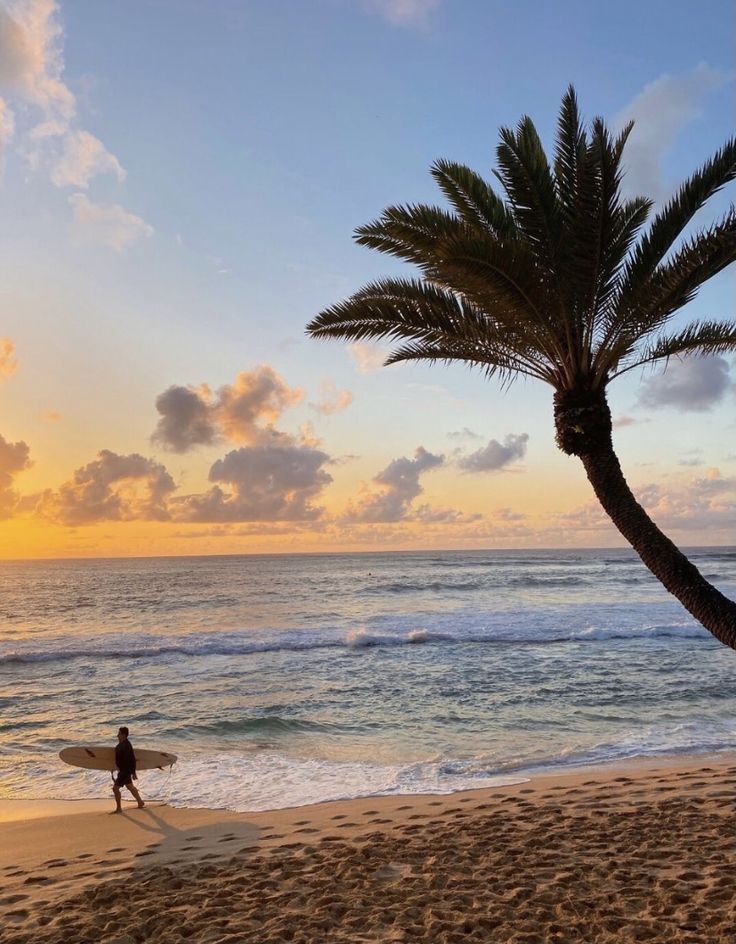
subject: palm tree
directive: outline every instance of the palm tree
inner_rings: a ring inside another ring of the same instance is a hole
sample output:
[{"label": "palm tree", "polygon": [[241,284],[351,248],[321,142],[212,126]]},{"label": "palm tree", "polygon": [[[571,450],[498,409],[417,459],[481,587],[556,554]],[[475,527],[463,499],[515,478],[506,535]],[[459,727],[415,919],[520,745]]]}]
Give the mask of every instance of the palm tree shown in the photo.
[{"label": "palm tree", "polygon": [[615,525],[660,582],[721,642],[736,649],[736,604],[711,585],[647,515],[630,490],[613,449],[611,416],[606,394],[609,382],[633,369],[678,356],[736,351],[736,322],[698,321],[676,331],[663,331],[675,313],[693,299],[701,285],[736,259],[736,213],[733,207],[720,222],[685,239],[680,238],[695,214],[714,193],[736,177],[736,139],[732,139],[686,182],[641,235],[653,204],[648,198],[622,199],[622,153],[633,123],[613,137],[600,117],[586,130],[580,119],[575,91],[571,86],[562,100],[552,167],[531,118],[523,117],[516,129],[501,128],[495,175],[505,191],[505,201],[480,175],[460,164],[438,159],[430,170],[453,210],[424,205],[389,206],[379,219],[356,230],[355,241],[418,266],[420,278],[387,278],[366,286],[346,300],[322,311],[306,328],[310,336],[355,341],[386,338],[399,344],[386,361],[461,361],[509,383],[519,373],[545,382],[553,388],[557,445],[567,454],[579,456],[597,497]]}]

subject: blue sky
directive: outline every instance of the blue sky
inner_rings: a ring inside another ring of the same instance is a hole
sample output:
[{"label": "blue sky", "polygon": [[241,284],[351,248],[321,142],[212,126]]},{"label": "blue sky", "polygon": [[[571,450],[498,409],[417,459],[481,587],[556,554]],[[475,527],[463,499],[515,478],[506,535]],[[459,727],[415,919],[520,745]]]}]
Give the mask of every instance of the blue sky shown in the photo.
[{"label": "blue sky", "polygon": [[[587,507],[591,495],[580,470],[554,449],[549,391],[520,382],[507,393],[460,368],[370,368],[345,346],[308,341],[303,326],[315,313],[377,276],[399,271],[398,264],[352,244],[351,231],[393,202],[440,201],[427,169],[437,156],[459,160],[490,176],[498,128],[528,112],[551,148],[560,97],[572,81],[586,117],[602,114],[614,125],[634,115],[628,186],[663,199],[730,135],[735,99],[730,3],[504,3],[457,0],[258,0],[245,2],[0,0],[0,95],[5,105],[4,172],[1,188],[4,323],[0,332],[13,346],[1,393],[3,442],[27,444],[29,458],[22,470],[16,449],[2,555],[35,554],[42,543],[54,554],[195,551],[386,546],[580,543],[615,544],[616,536]],[[330,485],[314,482],[309,507],[327,508],[323,514],[269,518],[251,507],[190,526],[152,520],[146,503],[63,514],[63,487],[103,449],[165,466],[180,495],[205,493],[216,462],[253,432],[219,433],[184,454],[151,437],[159,419],[155,399],[170,386],[208,386],[214,405],[218,388],[277,390],[284,408],[264,407],[259,422],[329,455]],[[733,478],[736,369],[728,361],[672,373],[666,384],[634,376],[611,391],[619,449],[631,478],[686,543],[725,543],[735,535]],[[411,463],[415,494],[399,496],[391,520],[359,526],[354,509],[388,488],[381,475],[401,458]],[[529,437],[521,454],[482,475],[459,474],[451,455],[524,434]],[[691,312],[704,317],[733,317],[734,274],[726,273],[705,288]],[[237,387],[235,377],[267,364],[279,383]],[[701,222],[717,217],[733,198],[733,190],[714,200]],[[418,447],[447,460],[425,470],[415,463]],[[27,517],[34,500],[44,493],[46,511]],[[18,546],[21,525],[36,536]],[[700,498],[718,492],[715,508]]]}]

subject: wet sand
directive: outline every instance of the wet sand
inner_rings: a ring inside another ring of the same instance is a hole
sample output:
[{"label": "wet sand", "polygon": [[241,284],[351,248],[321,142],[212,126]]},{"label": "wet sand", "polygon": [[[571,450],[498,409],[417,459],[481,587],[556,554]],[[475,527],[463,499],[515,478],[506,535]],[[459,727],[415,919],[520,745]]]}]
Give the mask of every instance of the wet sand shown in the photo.
[{"label": "wet sand", "polygon": [[443,796],[369,798],[254,814],[127,804],[123,815],[109,815],[113,801],[50,802],[0,801],[0,943],[36,942],[128,944],[181,941],[241,944],[377,944],[383,942],[518,944],[627,944],[632,941],[677,944],[733,944],[736,940],[736,756],[719,754],[534,777],[527,783]]}]

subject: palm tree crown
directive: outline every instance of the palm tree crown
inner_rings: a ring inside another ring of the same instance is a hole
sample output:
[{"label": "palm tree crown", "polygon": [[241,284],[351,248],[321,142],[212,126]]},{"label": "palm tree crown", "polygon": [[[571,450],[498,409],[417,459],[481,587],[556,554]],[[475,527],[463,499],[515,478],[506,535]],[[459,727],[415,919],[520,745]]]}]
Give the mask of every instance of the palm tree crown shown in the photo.
[{"label": "palm tree crown", "polygon": [[417,265],[420,279],[389,278],[369,284],[348,299],[323,311],[307,326],[310,335],[354,340],[388,338],[400,343],[387,360],[465,361],[509,381],[517,372],[543,380],[559,391],[603,391],[610,380],[635,367],[678,355],[721,352],[736,348],[736,325],[732,322],[700,321],[672,334],[661,331],[675,312],[692,299],[701,285],[732,261],[736,253],[736,214],[732,208],[723,220],[683,243],[674,253],[672,247],[705,201],[736,175],[736,139],[732,139],[687,182],[654,219],[647,233],[637,239],[653,207],[648,198],[623,199],[620,192],[623,150],[633,124],[614,137],[598,117],[587,132],[581,122],[574,88],[564,95],[559,117],[554,162],[551,167],[531,118],[523,117],[516,130],[501,128],[497,172],[506,200],[469,167],[438,159],[430,171],[452,207],[452,212],[428,205],[393,206],[356,232],[357,242]]}]

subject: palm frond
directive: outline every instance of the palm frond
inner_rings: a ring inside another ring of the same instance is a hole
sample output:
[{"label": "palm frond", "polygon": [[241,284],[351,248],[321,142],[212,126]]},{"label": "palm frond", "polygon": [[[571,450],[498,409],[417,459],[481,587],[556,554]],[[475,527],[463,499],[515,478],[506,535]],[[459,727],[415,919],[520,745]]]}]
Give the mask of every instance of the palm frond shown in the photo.
[{"label": "palm frond", "polygon": [[510,384],[517,373],[550,383],[554,382],[556,378],[552,369],[547,365],[530,357],[508,350],[502,346],[496,345],[476,346],[464,341],[448,341],[441,343],[435,343],[419,341],[407,343],[391,353],[386,361],[386,365],[411,360],[451,363],[460,361],[474,367],[480,367],[488,377],[500,374],[504,383]]},{"label": "palm frond", "polygon": [[706,201],[725,185],[736,178],[736,138],[732,138],[687,181],[683,184],[675,195],[653,221],[650,229],[633,252],[620,286],[617,308],[625,309],[632,305],[638,292],[665,257],[693,217]]},{"label": "palm frond", "polygon": [[556,188],[562,213],[569,223],[576,215],[579,176],[587,149],[587,136],[580,119],[576,94],[574,88],[570,84],[562,102],[558,120],[554,167],[554,175]]},{"label": "palm frond", "polygon": [[379,219],[356,229],[355,239],[358,244],[386,253],[415,264],[421,264],[425,261],[427,253],[431,253],[439,240],[455,234],[465,228],[465,224],[453,214],[439,208],[421,204],[419,205],[391,206],[386,208]]},{"label": "palm frond", "polygon": [[481,176],[466,166],[453,162],[439,159],[433,163],[431,170],[432,175],[442,191],[465,223],[469,226],[482,228],[499,238],[515,237],[517,228],[514,217],[504,202]]},{"label": "palm frond", "polygon": [[307,325],[307,332],[317,338],[338,338],[351,341],[386,338],[425,338],[443,336],[467,337],[479,340],[494,332],[493,321],[454,294],[424,281],[399,279],[384,279],[365,286],[349,298],[324,310]]},{"label": "palm frond", "polygon": [[637,351],[634,360],[628,359],[620,364],[612,375],[612,379],[638,367],[675,356],[714,355],[736,351],[736,324],[731,322],[702,321],[693,323],[681,331],[671,335],[661,336],[643,350]]},{"label": "palm frond", "polygon": [[516,132],[504,127],[500,132],[501,141],[497,148],[498,175],[512,204],[519,227],[536,252],[543,264],[554,270],[558,255],[561,237],[561,213],[555,190],[555,183],[545,152],[533,123],[529,117],[523,117]]}]

